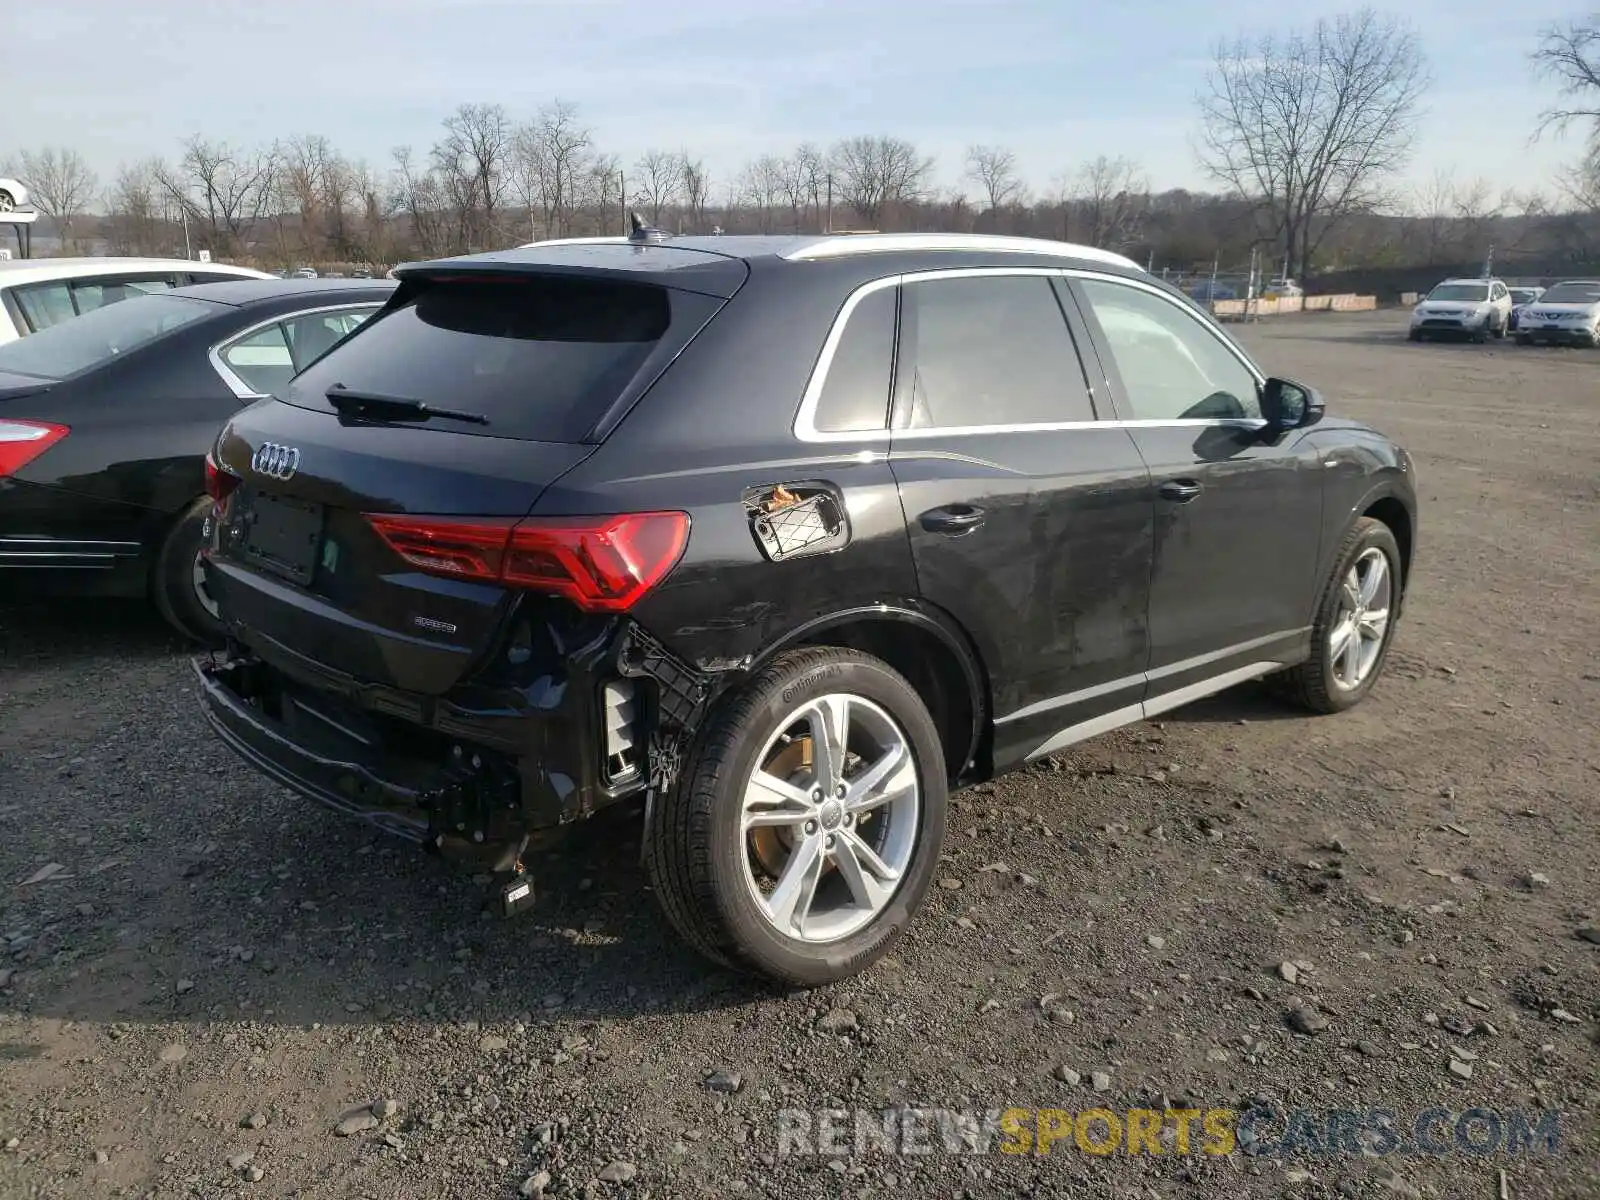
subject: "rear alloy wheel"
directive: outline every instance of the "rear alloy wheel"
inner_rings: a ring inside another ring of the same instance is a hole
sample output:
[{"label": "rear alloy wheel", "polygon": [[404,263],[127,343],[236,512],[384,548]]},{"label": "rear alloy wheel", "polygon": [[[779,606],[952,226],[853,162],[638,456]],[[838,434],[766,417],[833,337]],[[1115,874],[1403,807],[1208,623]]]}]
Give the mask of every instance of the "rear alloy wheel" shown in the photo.
[{"label": "rear alloy wheel", "polygon": [[698,950],[721,962],[792,985],[815,986],[857,973],[889,950],[925,897],[944,835],[947,798],[944,760],[938,732],[916,691],[886,664],[854,650],[818,647],[778,657],[711,720],[672,795],[660,797],[646,846],[649,872],[670,921]]},{"label": "rear alloy wheel", "polygon": [[191,505],[171,530],[157,557],[151,583],[152,599],[167,622],[189,639],[211,646],[221,645],[224,639],[224,629],[217,606],[207,587],[201,555],[210,544],[213,502],[206,497]]},{"label": "rear alloy wheel", "polygon": [[1293,699],[1316,712],[1329,713],[1347,710],[1363,700],[1380,676],[1394,632],[1401,597],[1400,554],[1391,530],[1379,520],[1363,517],[1347,533],[1321,601],[1313,629],[1313,648],[1310,660],[1278,677],[1283,690]]},{"label": "rear alloy wheel", "polygon": [[0,213],[8,213],[14,211],[16,206],[14,199],[10,192],[0,189]]}]

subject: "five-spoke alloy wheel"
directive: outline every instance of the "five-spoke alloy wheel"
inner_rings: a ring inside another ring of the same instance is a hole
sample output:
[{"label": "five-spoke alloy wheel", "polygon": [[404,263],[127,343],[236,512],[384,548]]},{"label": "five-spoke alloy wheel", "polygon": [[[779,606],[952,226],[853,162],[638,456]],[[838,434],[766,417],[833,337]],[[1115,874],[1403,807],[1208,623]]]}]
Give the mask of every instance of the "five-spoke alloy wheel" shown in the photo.
[{"label": "five-spoke alloy wheel", "polygon": [[1402,595],[1402,560],[1398,544],[1387,524],[1366,516],[1352,524],[1342,542],[1320,601],[1313,629],[1311,658],[1276,678],[1289,697],[1313,711],[1327,713],[1342,711],[1360,702],[1379,679],[1395,629]]},{"label": "five-spoke alloy wheel", "polygon": [[668,918],[693,945],[715,959],[787,983],[811,987],[857,973],[884,953],[900,935],[926,894],[945,831],[948,772],[938,730],[916,690],[886,664],[859,651],[821,646],[781,654],[719,708],[697,741],[676,787],[659,799],[646,834],[646,862]]}]

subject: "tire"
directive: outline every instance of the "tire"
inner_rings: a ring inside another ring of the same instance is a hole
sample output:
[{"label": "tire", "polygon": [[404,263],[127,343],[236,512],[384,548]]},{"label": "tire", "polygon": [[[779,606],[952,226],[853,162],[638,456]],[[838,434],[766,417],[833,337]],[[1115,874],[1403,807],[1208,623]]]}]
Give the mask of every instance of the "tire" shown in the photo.
[{"label": "tire", "polygon": [[[1310,660],[1274,678],[1281,694],[1313,712],[1328,714],[1344,711],[1363,701],[1381,675],[1396,627],[1401,598],[1401,556],[1393,534],[1385,523],[1365,516],[1353,523],[1342,541],[1333,570],[1323,588],[1313,627],[1313,648]],[[1365,669],[1352,683],[1348,665],[1334,650],[1333,638],[1350,606],[1343,584],[1358,564],[1380,555],[1389,579],[1384,607],[1387,617],[1369,659],[1363,654]]]},{"label": "tire", "polygon": [[9,191],[0,189],[0,213],[9,213],[15,210],[16,207],[14,198]]},{"label": "tire", "polygon": [[213,502],[207,497],[191,504],[171,529],[158,554],[151,578],[151,598],[163,617],[179,632],[191,640],[212,646],[221,645],[224,639],[224,628],[208,597],[203,596],[197,569],[197,558],[209,541]]},{"label": "tire", "polygon": [[[646,868],[670,924],[698,951],[719,963],[790,986],[815,987],[856,974],[880,957],[896,942],[923,901],[940,855],[947,818],[946,766],[939,732],[921,699],[904,678],[876,658],[844,648],[807,648],[780,655],[715,710],[691,750],[675,789],[659,798],[646,839]],[[870,764],[852,763],[846,778],[858,784],[874,765],[887,764],[889,787],[865,795],[894,794],[896,798],[860,807],[861,819],[845,815],[853,801],[811,788],[828,777],[806,710],[838,712],[841,696],[848,712],[846,744]],[[798,860],[821,864],[799,924],[782,919],[781,886],[760,890]],[[872,904],[861,901],[884,881],[867,879],[866,859],[823,848],[824,843],[846,848],[866,843],[878,866],[899,867],[893,888]],[[750,795],[776,818],[795,815],[795,822],[747,830],[744,821]],[[759,765],[782,774],[783,794],[750,788]],[[820,852],[797,860],[809,847]]]},{"label": "tire", "polygon": [[1490,322],[1485,322],[1484,326],[1474,331],[1470,335],[1470,340],[1475,344],[1483,344],[1487,342],[1490,332]]},{"label": "tire", "polygon": [[1422,334],[1419,330],[1413,329],[1408,331],[1408,341],[1416,343],[1423,341]]},{"label": "tire", "polygon": [[1505,338],[1507,332],[1508,318],[1502,318],[1499,324],[1492,329],[1492,336],[1497,340]]},{"label": "tire", "polygon": [[1533,338],[1529,335],[1519,333],[1515,339],[1516,344],[1520,346],[1532,346],[1534,342]]}]

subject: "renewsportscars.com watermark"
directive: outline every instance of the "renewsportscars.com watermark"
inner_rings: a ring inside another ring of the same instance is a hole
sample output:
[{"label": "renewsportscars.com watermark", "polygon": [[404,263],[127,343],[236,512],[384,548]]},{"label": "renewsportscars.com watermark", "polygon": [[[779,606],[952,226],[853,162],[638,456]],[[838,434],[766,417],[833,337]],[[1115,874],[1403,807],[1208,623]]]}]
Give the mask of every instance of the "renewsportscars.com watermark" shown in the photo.
[{"label": "renewsportscars.com watermark", "polygon": [[851,1157],[876,1154],[903,1155],[1047,1155],[1058,1152],[1098,1155],[1226,1155],[1238,1152],[1261,1157],[1510,1155],[1558,1153],[1561,1143],[1561,1111],[1475,1107],[1458,1112],[1444,1108],[1427,1108],[1406,1119],[1389,1109],[1276,1110],[1268,1108],[1090,1109],[1031,1108],[957,1109],[933,1107],[900,1107],[885,1109],[781,1109],[777,1115],[777,1153],[781,1156]]}]

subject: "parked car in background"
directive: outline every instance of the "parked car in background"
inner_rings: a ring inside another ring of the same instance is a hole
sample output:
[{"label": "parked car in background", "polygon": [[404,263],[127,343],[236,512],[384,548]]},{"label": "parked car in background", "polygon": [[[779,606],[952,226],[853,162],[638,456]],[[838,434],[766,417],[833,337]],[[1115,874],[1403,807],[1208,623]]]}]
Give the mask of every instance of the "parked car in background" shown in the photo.
[{"label": "parked car in background", "polygon": [[308,267],[302,267],[293,271],[292,277],[299,279],[315,279],[319,277],[318,273],[314,268]]},{"label": "parked car in background", "polygon": [[185,288],[129,299],[0,347],[0,592],[150,597],[173,626],[195,638],[210,639],[219,629],[196,562],[209,534],[204,459],[219,427],[240,408],[274,392],[378,308],[393,290],[392,282],[326,284],[247,280]]},{"label": "parked car in background", "polygon": [[1508,329],[1514,332],[1518,327],[1521,313],[1526,306],[1538,300],[1545,292],[1546,288],[1535,286],[1512,286],[1508,288],[1512,303],[1512,307],[1508,321]]},{"label": "parked car in background", "polygon": [[1534,302],[1526,306],[1519,323],[1516,341],[1524,345],[1539,343],[1569,344],[1592,347],[1600,344],[1600,280],[1569,280],[1552,285]]},{"label": "parked car in background", "polygon": [[1440,336],[1467,337],[1483,343],[1490,337],[1504,338],[1509,325],[1512,304],[1508,287],[1499,279],[1447,279],[1434,287],[1413,310],[1408,337],[1413,342]]},{"label": "parked car in background", "polygon": [[1235,288],[1225,282],[1206,279],[1190,288],[1189,295],[1195,300],[1204,303],[1219,300],[1232,300],[1238,298],[1238,292]]},{"label": "parked car in background", "polygon": [[195,660],[206,714],[220,737],[259,769],[310,799],[511,878],[500,895],[507,910],[532,894],[523,853],[604,806],[641,802],[646,866],[669,920],[714,960],[808,987],[864,970],[906,929],[938,871],[950,787],[1007,772],[1088,738],[1261,676],[1316,713],[1352,708],[1377,682],[1401,612],[1417,510],[1411,458],[1382,434],[1328,414],[1312,388],[1267,376],[1212,318],[1126,258],[1100,249],[1016,238],[910,235],[585,240],[406,266],[387,309],[276,395],[233,416],[212,450],[216,540],[203,568],[231,640],[225,655]]},{"label": "parked car in background", "polygon": [[0,346],[125,299],[196,284],[241,279],[266,279],[271,277],[262,271],[222,264],[201,264],[187,260],[99,257],[0,260]]},{"label": "parked car in background", "polygon": [[30,196],[28,190],[20,181],[10,178],[0,177],[0,214],[9,213],[17,209],[28,207],[30,203]]}]

